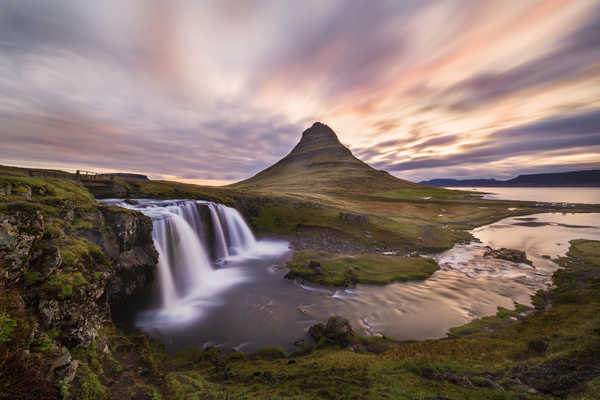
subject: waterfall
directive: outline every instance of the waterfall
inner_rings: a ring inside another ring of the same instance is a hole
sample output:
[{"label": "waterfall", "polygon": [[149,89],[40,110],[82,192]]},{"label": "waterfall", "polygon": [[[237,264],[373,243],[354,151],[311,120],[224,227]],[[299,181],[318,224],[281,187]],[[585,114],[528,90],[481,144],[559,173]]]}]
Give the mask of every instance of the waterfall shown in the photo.
[{"label": "waterfall", "polygon": [[153,230],[152,234],[154,243],[159,256],[158,261],[158,277],[161,290],[161,301],[163,306],[167,308],[173,305],[177,299],[174,281],[171,272],[169,262],[170,257],[169,248],[164,248],[163,244],[168,242],[167,237],[170,236],[167,232],[170,228],[166,218],[161,219],[157,219],[153,221]]},{"label": "waterfall", "polygon": [[225,222],[226,231],[229,241],[229,253],[237,255],[250,251],[256,244],[256,239],[240,214],[236,209],[219,204],[216,206],[220,219]]},{"label": "waterfall", "polygon": [[208,203],[208,208],[210,213],[213,229],[215,240],[216,251],[215,252],[217,259],[223,259],[229,256],[229,252],[220,218],[216,208],[217,206],[212,203]]},{"label": "waterfall", "polygon": [[[138,211],[150,217],[153,225],[152,237],[158,254],[157,275],[157,289],[160,300],[160,307],[140,314],[137,322],[138,326],[154,329],[166,329],[173,324],[184,323],[201,317],[207,308],[212,307],[218,304],[217,296],[234,285],[252,279],[243,266],[247,259],[278,256],[289,250],[287,242],[267,240],[257,241],[240,213],[233,208],[220,204],[204,201],[180,200],[159,200],[141,199],[127,202],[119,199],[108,199],[103,202]],[[217,262],[221,267],[216,269]],[[211,253],[215,259],[211,260]]]},{"label": "waterfall", "polygon": [[[239,256],[252,251],[256,245],[256,241],[250,229],[238,211],[230,207],[210,202],[183,200],[162,201],[158,200],[139,200],[136,205],[114,199],[114,204],[127,208],[137,210],[151,217],[153,224],[153,240],[159,256],[158,266],[158,284],[162,307],[168,309],[179,303],[183,299],[188,299],[206,294],[227,285],[227,280],[232,282],[237,280],[231,276],[232,271],[220,274],[220,282],[215,276],[215,271],[209,256],[212,249],[217,260],[227,260],[231,255]],[[198,206],[208,207],[210,221],[202,219]],[[207,229],[211,226],[214,239],[210,244]]]}]

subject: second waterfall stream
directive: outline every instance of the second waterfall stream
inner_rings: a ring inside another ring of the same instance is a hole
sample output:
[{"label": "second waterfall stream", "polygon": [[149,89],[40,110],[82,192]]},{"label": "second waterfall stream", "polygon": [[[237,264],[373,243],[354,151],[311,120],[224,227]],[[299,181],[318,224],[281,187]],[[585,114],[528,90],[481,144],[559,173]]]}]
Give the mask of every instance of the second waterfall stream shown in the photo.
[{"label": "second waterfall stream", "polygon": [[219,268],[229,261],[285,253],[288,249],[288,243],[279,241],[257,241],[241,215],[236,209],[212,202],[185,200],[151,200],[141,199],[136,201],[108,200],[104,202],[141,212],[152,219],[154,244],[159,256],[157,272],[157,289],[160,295],[160,308],[142,315],[141,324],[146,320],[152,320],[152,324],[163,319],[165,323],[181,322],[199,317],[202,309],[214,302],[215,295],[234,285],[249,280],[242,267]]}]

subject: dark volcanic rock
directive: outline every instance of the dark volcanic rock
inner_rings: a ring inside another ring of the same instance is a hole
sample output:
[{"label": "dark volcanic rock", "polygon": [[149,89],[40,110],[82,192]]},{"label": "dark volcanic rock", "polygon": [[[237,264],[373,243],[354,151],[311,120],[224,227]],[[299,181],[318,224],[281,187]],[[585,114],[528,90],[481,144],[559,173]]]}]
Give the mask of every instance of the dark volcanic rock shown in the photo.
[{"label": "dark volcanic rock", "polygon": [[326,324],[321,323],[311,326],[309,330],[309,335],[317,342],[321,341],[324,337],[329,342],[344,347],[348,346],[351,340],[354,336],[354,332],[348,320],[340,316],[334,316],[329,318]]},{"label": "dark volcanic rock", "polygon": [[113,304],[132,294],[135,289],[146,285],[153,280],[154,269],[158,259],[158,255],[153,245],[152,236],[152,222],[150,218],[139,213],[134,213],[110,206],[99,206],[99,212],[93,216],[104,223],[98,225],[105,229],[97,228],[84,230],[79,233],[93,243],[101,247],[107,259],[111,262],[115,269],[115,273],[110,275],[108,291],[109,302]]},{"label": "dark volcanic rock", "polygon": [[[35,313],[39,325],[46,329],[55,329],[60,332],[59,342],[69,347],[88,347],[95,339],[104,319],[109,317],[109,304],[116,303],[139,287],[148,284],[152,279],[157,257],[151,237],[152,225],[151,220],[142,214],[106,206],[80,207],[66,200],[58,208],[62,228],[57,230],[57,221],[50,215],[47,222],[41,212],[25,208],[10,214],[0,214],[0,287],[24,289],[22,296],[26,307]],[[95,221],[78,229],[73,221]],[[86,251],[87,242],[82,239],[88,239],[91,253],[73,253],[74,249],[78,252]],[[102,251],[94,250],[96,244]]]},{"label": "dark volcanic rock", "polygon": [[517,263],[523,263],[527,264],[532,265],[532,263],[528,258],[527,260],[526,254],[522,251],[512,249],[503,248],[499,249],[488,249],[484,254],[485,257],[489,257],[501,259]]}]

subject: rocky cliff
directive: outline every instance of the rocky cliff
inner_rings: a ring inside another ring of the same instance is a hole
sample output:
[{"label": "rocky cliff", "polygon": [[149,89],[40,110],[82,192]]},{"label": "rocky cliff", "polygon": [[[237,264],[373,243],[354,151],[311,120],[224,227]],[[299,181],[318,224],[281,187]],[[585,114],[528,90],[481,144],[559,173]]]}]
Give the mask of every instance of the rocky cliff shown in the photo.
[{"label": "rocky cliff", "polygon": [[75,377],[80,362],[72,357],[73,349],[84,349],[96,344],[101,330],[110,317],[110,306],[115,306],[134,290],[152,280],[157,257],[152,241],[152,221],[139,213],[96,203],[93,197],[75,181],[0,175],[0,324],[0,346],[10,342],[8,364],[0,375],[0,381],[12,384],[11,398],[18,398],[25,393],[28,380],[10,374],[18,370],[34,382],[41,398],[47,398],[61,385],[68,385]]}]

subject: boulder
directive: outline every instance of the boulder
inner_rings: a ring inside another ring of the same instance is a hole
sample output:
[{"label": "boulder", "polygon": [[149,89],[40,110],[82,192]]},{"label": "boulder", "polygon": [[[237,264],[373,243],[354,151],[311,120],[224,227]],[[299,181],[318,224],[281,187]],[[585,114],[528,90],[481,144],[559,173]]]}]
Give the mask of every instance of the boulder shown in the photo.
[{"label": "boulder", "polygon": [[517,263],[524,263],[529,265],[533,265],[531,261],[527,259],[525,252],[518,250],[504,248],[498,249],[493,249],[489,248],[484,254],[485,257],[489,257],[501,259]]},{"label": "boulder", "polygon": [[329,318],[326,324],[321,323],[311,326],[309,330],[309,335],[317,342],[323,338],[332,343],[345,347],[348,345],[355,334],[348,320],[340,316],[334,316]]}]

